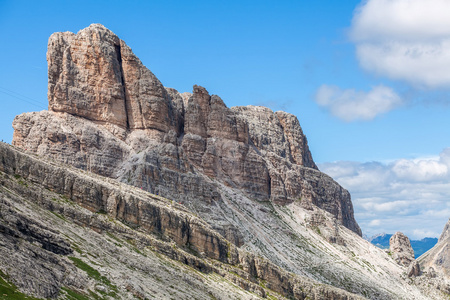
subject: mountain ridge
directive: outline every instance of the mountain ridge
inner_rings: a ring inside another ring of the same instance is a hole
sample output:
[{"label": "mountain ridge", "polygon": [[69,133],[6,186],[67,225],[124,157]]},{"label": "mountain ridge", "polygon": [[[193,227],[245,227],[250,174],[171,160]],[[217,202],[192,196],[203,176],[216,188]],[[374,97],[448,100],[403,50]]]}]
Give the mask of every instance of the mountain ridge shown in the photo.
[{"label": "mountain ridge", "polygon": [[[284,296],[300,298],[317,295],[332,295],[338,299],[358,299],[360,298],[330,286],[320,285],[316,282],[287,273],[269,262],[242,251],[211,230],[206,223],[193,215],[181,205],[158,196],[152,195],[137,188],[132,188],[100,176],[58,164],[18,150],[4,144],[0,144],[1,199],[2,219],[0,234],[4,237],[0,262],[2,269],[7,266],[9,275],[19,287],[39,297],[56,297],[61,288],[67,285],[76,292],[89,293],[83,285],[98,281],[110,287],[109,296],[126,296],[126,290],[131,291],[143,289],[132,285],[125,289],[121,289],[110,282],[123,283],[116,278],[93,276],[89,279],[68,263],[65,256],[72,255],[69,259],[85,267],[79,260],[86,260],[86,254],[79,256],[86,245],[78,244],[73,241],[73,236],[61,223],[71,227],[76,225],[101,235],[102,244],[106,244],[105,237],[111,237],[113,242],[124,241],[115,236],[127,235],[133,239],[131,245],[143,264],[149,250],[154,251],[206,274],[213,273],[223,277],[231,276],[230,281],[261,297],[266,297],[266,289]],[[34,261],[12,261],[7,258],[13,256],[15,242],[7,243],[22,234],[22,247],[38,254]],[[28,209],[38,206],[53,213],[37,220]],[[65,270],[68,280],[57,271],[53,271],[46,275],[39,275],[52,263]],[[53,216],[53,222],[58,219],[59,230],[43,225],[42,220]],[[124,246],[114,246],[109,242],[113,252]],[[91,288],[101,295],[102,289],[95,286]],[[22,272],[26,269],[35,271],[27,275]],[[35,268],[31,265],[38,262],[43,265]],[[21,263],[22,267],[17,269],[17,263]],[[26,226],[28,230],[23,230],[20,226]],[[22,201],[18,197],[26,197]],[[132,263],[125,260],[125,264]],[[166,237],[161,239],[158,235]]]},{"label": "mountain ridge", "polygon": [[[188,266],[217,274],[227,279],[226,286],[234,284],[253,295],[244,294],[246,299],[264,297],[275,292],[278,298],[350,299],[363,297],[373,299],[445,298],[442,278],[408,277],[407,268],[398,264],[386,253],[361,238],[361,230],[355,220],[350,194],[331,178],[317,169],[297,118],[290,114],[253,106],[228,108],[219,96],[209,94],[205,88],[195,85],[191,93],[180,93],[174,89],[164,87],[119,38],[102,25],[94,24],[76,33],[55,33],[50,37],[47,55],[49,66],[49,111],[26,113],[15,117],[13,145],[18,148],[1,147],[5,182],[23,196],[17,203],[27,203],[34,200],[33,185],[44,195],[49,187],[62,193],[55,198],[66,198],[87,210],[74,211],[51,204],[52,195],[41,213],[49,211],[76,223],[70,214],[87,213],[81,219],[89,236],[102,229],[94,224],[125,223],[131,230],[117,243],[140,244],[136,253],[144,251],[151,261],[161,253]],[[118,290],[128,290],[144,298],[153,292],[139,286],[137,275],[131,270],[129,283],[112,276]],[[201,293],[211,292],[216,298],[227,299],[220,284],[214,283],[207,277],[204,285],[196,281]],[[77,254],[75,247],[83,247],[83,256],[75,256],[86,264],[90,251],[97,255],[99,251],[89,246],[70,243],[75,237],[69,232],[64,232],[71,238],[63,238]],[[107,270],[115,275],[124,266],[108,267],[108,262],[96,258],[95,263],[101,271]],[[122,227],[109,226],[107,232],[117,237],[124,235]],[[38,171],[44,157],[53,167],[42,173]],[[151,242],[141,243],[140,233],[151,235]],[[179,293],[170,288],[172,277],[168,287],[156,284],[165,292]],[[153,272],[145,281],[154,283],[158,275]],[[8,216],[3,218],[14,233],[17,226],[9,222]],[[177,274],[186,268],[178,266],[170,270]],[[13,242],[24,238],[20,235],[8,237]],[[72,179],[63,178],[71,169]],[[240,290],[232,295],[237,298],[244,292]],[[104,254],[113,261],[112,251]],[[10,163],[14,157],[23,164]],[[84,181],[85,177],[94,178],[94,182]],[[158,247],[157,254],[147,250]],[[6,198],[7,206],[15,202]],[[64,298],[65,293],[51,295]],[[98,241],[109,245],[101,236]],[[63,162],[62,169],[53,168]],[[73,263],[63,266],[73,269]],[[0,195],[9,196],[5,189]],[[182,277],[185,283],[191,279]]]}]

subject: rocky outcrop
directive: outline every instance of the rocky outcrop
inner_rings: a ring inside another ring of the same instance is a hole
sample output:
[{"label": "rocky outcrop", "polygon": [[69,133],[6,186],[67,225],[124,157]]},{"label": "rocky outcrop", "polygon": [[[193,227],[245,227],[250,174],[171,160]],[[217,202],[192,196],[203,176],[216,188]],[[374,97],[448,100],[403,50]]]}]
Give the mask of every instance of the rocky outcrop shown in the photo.
[{"label": "rocky outcrop", "polygon": [[428,269],[433,271],[429,273],[435,274],[437,273],[446,278],[450,280],[450,261],[449,257],[450,253],[450,218],[444,228],[439,238],[438,242],[435,246],[420,257],[419,261],[422,269]]},{"label": "rocky outcrop", "polygon": [[407,236],[400,232],[396,232],[390,239],[390,245],[389,249],[392,256],[395,261],[399,264],[403,266],[407,267],[415,260],[414,255],[414,251],[411,246],[409,239]]},{"label": "rocky outcrop", "polygon": [[[5,191],[6,181],[2,177],[0,193],[0,276],[4,274],[13,279],[16,286],[30,294],[46,298],[55,298],[59,293],[62,286],[72,286],[76,288],[82,288],[88,281],[85,275],[77,272],[75,267],[65,259],[74,253],[70,245],[59,231],[44,224],[40,219],[31,217],[27,212],[19,211],[20,196],[15,193]],[[18,187],[24,187],[24,181],[19,181]],[[8,300],[7,295],[3,292],[3,298]]]},{"label": "rocky outcrop", "polygon": [[[334,215],[338,222],[360,235],[361,231],[353,216],[353,209],[349,193],[330,178],[317,170],[297,118],[290,114],[253,106],[228,108],[219,96],[210,94],[202,87],[194,86],[193,93],[178,93],[175,89],[164,88],[160,81],[143,65],[126,44],[102,25],[94,24],[76,33],[54,33],[49,40],[47,56],[49,68],[49,112],[25,114],[16,117],[13,126],[15,130],[13,140],[14,145],[102,175],[109,176],[158,194],[176,199],[195,209],[207,220],[211,204],[221,200],[215,181],[242,191],[251,198],[260,201],[269,201],[281,205],[296,203],[306,209],[318,207]],[[239,234],[229,238],[235,242],[243,239]],[[226,232],[239,232],[236,228]]]},{"label": "rocky outcrop", "polygon": [[[349,193],[316,167],[297,118],[290,114],[253,106],[228,108],[219,96],[209,94],[205,88],[195,85],[192,93],[180,93],[174,89],[164,87],[119,38],[98,23],[77,33],[56,33],[49,39],[49,111],[23,114],[15,118],[13,144],[19,148],[0,145],[0,237],[0,277],[15,284],[22,290],[40,297],[80,298],[233,299],[285,298],[292,299],[361,299],[356,294],[373,299],[442,299],[447,296],[436,289],[423,292],[414,283],[417,279],[404,276],[405,268],[399,266],[382,251],[360,238],[361,232],[355,220]],[[34,262],[38,271],[23,274]],[[25,262],[14,269],[15,259]],[[43,269],[47,274],[38,279]]]},{"label": "rocky outcrop", "polygon": [[[151,297],[156,287],[167,290],[171,286],[194,285],[201,296],[187,295],[187,291],[170,292],[181,298],[204,298],[214,290],[214,299],[240,299],[248,297],[241,294],[247,290],[255,294],[251,298],[264,298],[271,294],[283,298],[310,299],[363,299],[358,296],[328,285],[320,284],[310,279],[287,272],[267,260],[241,250],[231,244],[204,222],[177,203],[112,180],[38,158],[14,149],[4,144],[0,144],[0,233],[2,246],[0,250],[0,267],[23,292],[41,297],[55,298],[68,290],[92,297],[98,293],[117,299],[128,298],[133,295],[143,299]],[[190,269],[183,270],[183,264],[203,273],[201,281]],[[94,264],[106,275],[102,275],[88,264]],[[158,276],[169,276],[162,284]],[[218,276],[224,278],[218,283],[212,281]],[[162,254],[165,258],[165,264],[158,262]],[[176,277],[187,272],[191,277]],[[129,248],[133,254],[125,253],[123,248]],[[239,288],[228,286],[234,282]],[[59,224],[51,229],[48,224]]]},{"label": "rocky outcrop", "polygon": [[417,261],[413,261],[408,267],[407,272],[406,272],[408,277],[416,277],[421,275],[421,272],[420,265]]},{"label": "rocky outcrop", "polygon": [[68,32],[54,34],[49,38],[47,55],[48,67],[48,88],[49,110],[57,112],[64,112],[82,117],[103,124],[116,125],[122,128],[139,129],[153,129],[158,131],[167,132],[172,129],[178,131],[178,116],[170,97],[159,80],[144,66],[127,45],[109,30],[99,24],[94,24],[76,34]]},{"label": "rocky outcrop", "polygon": [[450,237],[450,218],[449,220],[444,227],[444,228],[438,240],[438,242],[442,242],[447,241]]}]

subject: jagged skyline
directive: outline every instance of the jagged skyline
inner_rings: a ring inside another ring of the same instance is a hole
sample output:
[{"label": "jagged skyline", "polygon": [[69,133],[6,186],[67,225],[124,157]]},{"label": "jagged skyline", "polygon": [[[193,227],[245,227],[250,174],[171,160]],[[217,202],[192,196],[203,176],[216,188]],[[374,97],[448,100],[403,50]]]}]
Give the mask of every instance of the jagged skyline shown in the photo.
[{"label": "jagged skyline", "polygon": [[[366,234],[401,230],[413,238],[438,235],[449,216],[448,193],[449,166],[447,162],[448,130],[447,80],[442,71],[448,64],[444,55],[447,43],[446,21],[441,12],[448,12],[448,5],[443,1],[434,0],[420,11],[420,1],[409,1],[412,6],[408,8],[403,0],[386,2],[370,0],[362,8],[360,1],[299,3],[229,2],[221,5],[204,2],[185,3],[181,1],[124,4],[120,2],[84,2],[62,6],[58,2],[4,1],[0,3],[0,29],[6,45],[0,49],[2,68],[0,91],[3,103],[1,138],[10,143],[12,136],[11,120],[19,113],[47,109],[47,71],[45,57],[48,36],[55,31],[76,31],[93,23],[102,23],[124,39],[143,61],[165,84],[182,92],[191,91],[194,84],[204,85],[211,93],[220,95],[228,105],[264,105],[276,110],[284,110],[297,116],[308,139],[314,159],[322,170],[328,173],[351,192],[357,219]],[[418,71],[396,50],[406,49],[410,44],[419,56],[423,72]],[[383,57],[393,57],[402,62],[395,70],[375,55],[391,40],[395,45]],[[412,24],[403,18],[406,10],[417,21]],[[371,19],[386,17],[380,26],[373,26]],[[399,29],[387,33],[384,24]],[[436,78],[428,74],[443,75]],[[419,16],[415,11],[426,12]]]}]

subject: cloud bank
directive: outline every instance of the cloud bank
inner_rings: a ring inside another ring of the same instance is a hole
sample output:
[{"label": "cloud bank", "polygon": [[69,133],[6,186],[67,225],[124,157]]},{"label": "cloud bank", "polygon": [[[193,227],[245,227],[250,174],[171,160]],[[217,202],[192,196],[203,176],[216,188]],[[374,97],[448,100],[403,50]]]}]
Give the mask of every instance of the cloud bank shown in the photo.
[{"label": "cloud bank", "polygon": [[315,99],[316,103],[327,110],[333,115],[347,122],[359,120],[363,120],[365,121],[374,119],[377,115],[388,112],[402,104],[401,98],[391,89],[382,85],[377,86],[368,92],[358,91],[351,89],[343,90],[336,86],[322,85],[317,91]]},{"label": "cloud bank", "polygon": [[319,164],[320,169],[331,176],[351,193],[356,218],[364,233],[370,236],[381,232],[394,233],[400,230],[413,239],[420,239],[424,237],[435,237],[439,236],[450,215],[450,148],[446,148],[436,157],[410,160],[406,159],[401,159],[385,164],[378,162],[363,163],[355,162],[339,162]]},{"label": "cloud bank", "polygon": [[358,7],[355,11],[350,32],[351,39],[356,45],[357,58],[361,66],[368,71],[397,80],[402,80],[419,87],[435,88],[440,87],[450,87],[450,31],[450,0],[369,0]]}]

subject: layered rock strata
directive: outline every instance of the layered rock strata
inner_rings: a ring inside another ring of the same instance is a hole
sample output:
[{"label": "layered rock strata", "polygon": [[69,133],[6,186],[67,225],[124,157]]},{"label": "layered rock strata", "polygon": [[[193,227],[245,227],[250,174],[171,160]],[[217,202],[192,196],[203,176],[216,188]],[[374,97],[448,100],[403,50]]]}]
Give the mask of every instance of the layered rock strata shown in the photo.
[{"label": "layered rock strata", "polygon": [[[4,144],[0,144],[0,237],[0,268],[21,291],[38,297],[53,298],[75,293],[81,297],[105,295],[116,299],[134,297],[143,299],[153,297],[155,293],[164,298],[163,290],[181,297],[212,297],[220,299],[257,299],[275,295],[280,298],[313,299],[358,299],[362,298],[331,286],[320,284],[310,279],[287,272],[264,259],[239,249],[212,230],[210,226],[177,203],[122,184],[118,184],[112,180],[53,163],[16,150]],[[182,286],[194,285],[197,289],[190,291],[172,290],[173,285]],[[184,270],[183,264],[203,273],[201,280],[189,269]],[[224,277],[219,283],[213,281],[214,276]],[[88,264],[95,264],[101,272],[96,271]],[[49,224],[58,224],[57,228],[50,228]],[[162,284],[158,276],[166,276]],[[181,276],[185,271],[191,278]],[[246,289],[254,294],[245,293]]]},{"label": "layered rock strata", "polygon": [[[381,250],[361,239],[348,192],[316,168],[298,120],[294,115],[253,106],[228,108],[220,97],[208,93],[203,87],[195,86],[191,94],[164,87],[119,38],[101,25],[95,24],[77,33],[55,33],[49,40],[49,111],[23,114],[15,118],[13,143],[28,153],[0,145],[0,206],[0,278],[10,280],[23,290],[41,297],[74,298],[68,293],[81,292],[83,297],[137,298],[220,299],[296,298],[301,299],[358,299],[352,292],[371,299],[447,299],[448,285],[441,283],[440,271],[421,276],[417,263],[406,270]],[[22,274],[32,265],[37,266],[33,272]],[[59,166],[62,161],[78,168]],[[138,187],[118,183],[115,179]],[[14,268],[20,259],[20,268]]]},{"label": "layered rock strata", "polygon": [[[218,96],[210,94],[202,87],[194,86],[193,93],[178,93],[175,89],[164,88],[160,81],[145,67],[126,44],[102,25],[94,24],[78,33],[54,33],[49,40],[47,56],[49,68],[49,112],[32,113],[18,116],[13,123],[15,129],[13,144],[40,154],[44,154],[77,167],[111,177],[161,195],[177,199],[204,216],[210,213],[209,206],[222,200],[215,181],[237,189],[258,201],[270,201],[278,205],[296,203],[306,209],[321,208],[335,216],[338,222],[360,235],[361,231],[353,216],[353,209],[349,193],[330,178],[317,170],[297,118],[290,114],[257,107],[242,107],[228,108]],[[227,224],[224,216],[220,232],[239,246],[245,238],[236,227]]]}]

